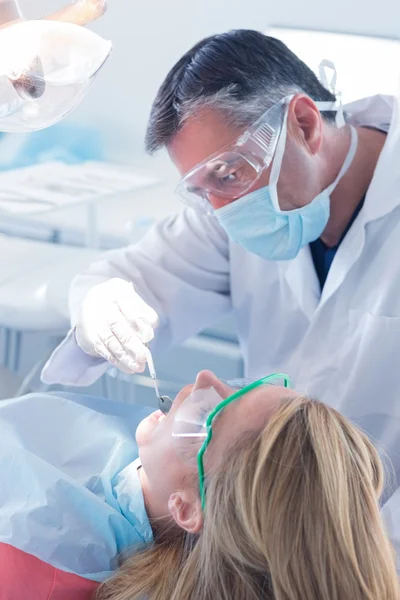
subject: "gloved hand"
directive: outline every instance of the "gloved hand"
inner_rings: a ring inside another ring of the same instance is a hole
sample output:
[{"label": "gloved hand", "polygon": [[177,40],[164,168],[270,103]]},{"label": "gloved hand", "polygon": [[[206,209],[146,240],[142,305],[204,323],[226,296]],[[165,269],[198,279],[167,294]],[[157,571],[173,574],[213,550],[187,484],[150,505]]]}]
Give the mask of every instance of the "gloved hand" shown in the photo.
[{"label": "gloved hand", "polygon": [[76,326],[75,335],[77,343],[84,352],[92,356],[103,357],[113,365],[127,374],[144,371],[147,357],[147,349],[145,345],[154,337],[154,330],[158,325],[159,321],[157,313],[136,293],[131,283],[119,278],[114,278],[95,286],[90,290],[82,303],[78,320]]}]

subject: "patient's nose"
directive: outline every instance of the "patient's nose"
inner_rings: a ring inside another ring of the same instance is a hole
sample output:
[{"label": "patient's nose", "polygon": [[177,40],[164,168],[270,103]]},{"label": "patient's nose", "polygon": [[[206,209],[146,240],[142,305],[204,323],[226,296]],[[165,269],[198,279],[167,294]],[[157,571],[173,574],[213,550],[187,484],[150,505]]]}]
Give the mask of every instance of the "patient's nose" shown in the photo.
[{"label": "patient's nose", "polygon": [[221,398],[224,399],[231,395],[235,390],[230,387],[226,382],[221,381],[213,372],[208,370],[205,370],[198,373],[194,387],[195,390],[201,389],[214,388]]},{"label": "patient's nose", "polygon": [[207,370],[203,370],[198,373],[195,384],[195,389],[198,389],[214,387],[218,388],[222,383],[212,371]]}]

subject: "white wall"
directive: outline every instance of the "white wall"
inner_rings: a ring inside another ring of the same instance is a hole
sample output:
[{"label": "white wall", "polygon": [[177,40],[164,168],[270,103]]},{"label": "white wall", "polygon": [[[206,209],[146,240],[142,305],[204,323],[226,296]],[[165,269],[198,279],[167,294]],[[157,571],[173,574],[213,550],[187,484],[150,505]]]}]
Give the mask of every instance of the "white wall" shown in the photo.
[{"label": "white wall", "polygon": [[361,98],[377,94],[400,95],[400,45],[399,41],[375,37],[368,37],[345,34],[286,29],[269,28],[267,34],[279,38],[319,76],[319,66],[322,59],[333,61],[337,72],[337,82],[336,91],[342,93],[342,100],[344,104]]},{"label": "white wall", "polygon": [[[79,118],[101,126],[110,134],[110,153],[130,157],[143,154],[143,138],[151,103],[159,85],[173,63],[192,45],[204,36],[229,29],[241,27],[265,30],[268,25],[281,25],[392,36],[400,35],[400,0],[350,0],[306,0],[302,2],[295,0],[182,0],[109,0],[109,11],[93,28],[103,36],[112,40],[115,46],[113,54],[88,96],[70,118],[75,120]],[[34,17],[45,11],[61,7],[64,3],[59,0],[20,0],[21,6],[28,17]]]}]

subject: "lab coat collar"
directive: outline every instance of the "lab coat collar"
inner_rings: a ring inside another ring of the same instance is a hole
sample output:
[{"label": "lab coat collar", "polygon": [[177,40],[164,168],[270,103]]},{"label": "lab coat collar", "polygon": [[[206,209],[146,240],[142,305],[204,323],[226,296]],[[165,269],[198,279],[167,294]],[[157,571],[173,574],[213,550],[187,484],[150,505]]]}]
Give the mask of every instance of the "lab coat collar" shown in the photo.
[{"label": "lab coat collar", "polygon": [[[363,208],[350,230],[350,235],[346,236],[337,253],[321,295],[309,247],[303,248],[294,260],[280,262],[280,268],[287,282],[296,294],[304,312],[310,317],[314,310],[321,307],[339,287],[352,266],[361,254],[365,240],[365,227],[367,223],[384,216],[396,208],[400,203],[400,171],[398,167],[400,158],[400,132],[399,99],[390,96],[378,95],[345,105],[344,109],[348,122],[355,126],[369,126],[388,131],[388,135],[377,164],[372,181],[368,190]],[[308,282],[307,286],[304,285],[304,280]]]},{"label": "lab coat collar", "polygon": [[354,126],[372,126],[382,129],[388,130],[392,119],[392,114],[395,103],[395,97],[387,95],[376,95],[364,98],[347,104],[343,107],[346,117],[346,122],[350,123]]},{"label": "lab coat collar", "polygon": [[303,312],[311,319],[320,302],[321,294],[320,284],[318,278],[313,262],[310,247],[306,245],[293,260],[283,261],[279,262],[279,268],[284,277],[294,294]]},{"label": "lab coat collar", "polygon": [[[398,168],[400,153],[400,135],[399,104],[398,99],[391,97],[376,96],[353,104],[354,115],[349,121],[361,125],[369,125],[388,131],[386,140],[378,160],[373,177],[367,192],[363,208],[339,248],[334,259],[323,290],[319,306],[323,305],[335,292],[340,286],[351,269],[362,253],[365,242],[367,224],[391,213],[400,203],[400,172]],[[356,104],[359,110],[354,110]]]},{"label": "lab coat collar", "polygon": [[357,221],[364,224],[388,214],[400,204],[400,171],[398,167],[400,158],[400,121],[399,98],[387,95],[376,95],[355,101],[344,106],[344,110],[346,117],[346,122],[357,127],[370,126],[387,132],[387,137],[376,166],[372,181],[367,192],[363,208]]},{"label": "lab coat collar", "polygon": [[348,115],[348,122],[356,126],[371,126],[388,132],[387,137],[376,166],[372,181],[367,192],[363,209],[358,220],[365,226],[368,222],[381,218],[396,208],[400,203],[400,171],[398,167],[400,158],[400,126],[399,99],[392,96],[378,95],[363,99],[345,106],[344,110]]}]

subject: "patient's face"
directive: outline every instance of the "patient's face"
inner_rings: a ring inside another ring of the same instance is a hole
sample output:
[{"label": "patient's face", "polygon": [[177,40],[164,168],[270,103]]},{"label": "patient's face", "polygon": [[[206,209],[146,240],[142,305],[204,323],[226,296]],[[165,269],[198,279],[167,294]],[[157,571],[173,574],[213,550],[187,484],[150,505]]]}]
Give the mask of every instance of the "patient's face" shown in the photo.
[{"label": "patient's face", "polygon": [[[139,424],[136,435],[142,467],[142,484],[148,511],[152,517],[168,515],[168,500],[173,493],[184,489],[189,486],[194,486],[198,492],[197,471],[196,465],[184,463],[177,455],[172,435],[174,418],[178,410],[192,392],[204,388],[213,388],[223,400],[236,391],[218,379],[211,371],[203,371],[198,374],[195,384],[184,387],[177,396],[168,415],[164,416],[160,411],[156,411]],[[225,408],[213,425],[213,438],[205,456],[205,465],[207,470],[217,468],[224,451],[231,447],[244,432],[261,430],[266,424],[271,414],[278,406],[281,398],[296,395],[294,391],[275,386],[259,386]]]}]

